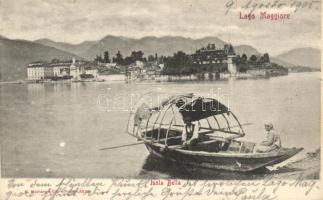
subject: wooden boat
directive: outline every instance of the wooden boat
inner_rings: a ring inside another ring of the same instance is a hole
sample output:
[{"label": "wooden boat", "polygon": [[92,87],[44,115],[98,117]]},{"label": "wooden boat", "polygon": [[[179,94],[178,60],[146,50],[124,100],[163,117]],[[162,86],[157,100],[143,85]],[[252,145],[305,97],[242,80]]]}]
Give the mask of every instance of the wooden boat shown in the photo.
[{"label": "wooden boat", "polygon": [[[144,103],[140,105],[136,111],[130,115],[127,128],[127,132],[132,135],[143,141],[149,152],[153,155],[166,160],[193,167],[198,167],[225,170],[245,172],[251,171],[280,163],[290,158],[302,150],[302,148],[282,148],[278,150],[265,153],[259,153],[255,152],[255,143],[241,140],[245,133],[242,125],[237,118],[226,106],[215,99],[196,96],[192,94],[171,96],[155,107],[149,107]],[[198,138],[193,145],[183,145],[182,135],[189,120],[198,124]]]}]

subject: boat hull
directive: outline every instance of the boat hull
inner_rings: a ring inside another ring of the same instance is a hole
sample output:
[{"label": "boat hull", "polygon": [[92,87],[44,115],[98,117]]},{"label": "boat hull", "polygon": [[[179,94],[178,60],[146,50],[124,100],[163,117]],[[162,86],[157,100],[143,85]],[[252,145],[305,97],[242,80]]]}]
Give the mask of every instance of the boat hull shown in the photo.
[{"label": "boat hull", "polygon": [[154,156],[183,165],[188,165],[192,167],[198,167],[213,169],[235,171],[246,172],[251,171],[268,166],[272,166],[290,158],[302,150],[302,148],[292,148],[288,149],[286,148],[276,152],[262,153],[216,153],[197,151],[193,151],[181,149],[173,149],[165,148],[156,144],[146,143],[146,146],[149,152]]}]

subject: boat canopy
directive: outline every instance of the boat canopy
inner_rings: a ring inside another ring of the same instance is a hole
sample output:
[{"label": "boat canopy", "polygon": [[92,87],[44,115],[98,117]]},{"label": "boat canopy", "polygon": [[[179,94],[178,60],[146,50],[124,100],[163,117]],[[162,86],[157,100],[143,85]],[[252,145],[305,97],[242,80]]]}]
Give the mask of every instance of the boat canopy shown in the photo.
[{"label": "boat canopy", "polygon": [[181,114],[183,118],[184,123],[188,123],[194,121],[196,121],[207,118],[214,115],[220,115],[218,114],[228,113],[229,109],[224,105],[215,99],[198,97],[196,98],[184,98],[179,99],[176,103],[176,105],[179,109],[179,111]]},{"label": "boat canopy", "polygon": [[[229,108],[214,98],[209,98],[198,96],[190,93],[186,94],[174,95],[164,99],[155,106],[148,106],[148,104],[143,102],[137,108],[135,112],[131,113],[128,122],[127,133],[137,137],[142,137],[137,132],[144,133],[157,129],[159,134],[162,130],[160,129],[167,130],[167,135],[170,129],[179,129],[179,127],[184,127],[186,123],[197,122],[200,129],[211,131],[221,131],[226,133],[230,133],[243,136],[244,132],[240,123],[234,114],[229,109]],[[239,130],[232,130],[238,126]],[[234,122],[232,124],[232,117]]]}]

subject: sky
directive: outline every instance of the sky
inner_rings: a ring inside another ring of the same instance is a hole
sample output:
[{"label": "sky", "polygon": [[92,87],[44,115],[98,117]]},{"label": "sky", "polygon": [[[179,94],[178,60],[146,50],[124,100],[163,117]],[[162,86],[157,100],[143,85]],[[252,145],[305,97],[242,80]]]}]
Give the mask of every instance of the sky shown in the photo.
[{"label": "sky", "polygon": [[[58,42],[79,43],[89,40],[98,40],[107,35],[111,35],[138,38],[149,36],[180,36],[194,38],[201,38],[207,36],[216,36],[225,41],[236,45],[245,44],[250,45],[262,52],[268,52],[274,55],[294,48],[305,47],[311,47],[320,48],[321,34],[321,7],[319,2],[315,0],[198,0],[79,0],[0,0],[0,35],[13,39],[35,40],[42,38],[47,38]],[[256,18],[255,20],[240,19],[240,14],[248,14],[252,5],[263,3],[273,5],[275,1],[285,4],[280,8],[276,7],[263,9],[257,9],[253,12]],[[290,19],[276,21],[272,20],[259,20],[260,11],[267,11],[267,13],[290,13]],[[293,3],[294,1],[303,3],[299,4]],[[298,9],[295,7],[304,7]]]}]

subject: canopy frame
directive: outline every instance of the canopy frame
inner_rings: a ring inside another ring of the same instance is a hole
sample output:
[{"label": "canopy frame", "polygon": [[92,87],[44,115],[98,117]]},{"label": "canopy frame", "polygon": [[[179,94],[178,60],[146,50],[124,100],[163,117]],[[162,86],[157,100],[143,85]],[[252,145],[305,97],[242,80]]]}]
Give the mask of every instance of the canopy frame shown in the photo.
[{"label": "canopy frame", "polygon": [[[151,138],[147,138],[147,134],[151,127],[151,131],[158,130],[157,135],[157,142],[161,142],[161,130],[163,125],[168,125],[166,132],[165,139],[165,146],[167,146],[167,140],[169,137],[170,130],[175,126],[180,127],[185,127],[185,123],[183,119],[181,124],[177,124],[176,117],[176,113],[180,112],[178,106],[176,105],[177,101],[172,98],[169,102],[162,105],[157,110],[151,109],[150,110],[151,113],[148,118],[145,118],[146,122],[143,128],[141,128],[142,121],[141,120],[136,130],[134,125],[133,132],[129,131],[129,126],[130,118],[134,116],[135,113],[133,112],[130,114],[128,122],[127,133],[139,139],[145,138],[146,140]],[[196,120],[199,125],[199,132],[201,128],[202,129],[212,131],[219,131],[224,133],[233,134],[237,137],[244,137],[245,133],[241,124],[235,114],[229,110],[227,112],[223,113],[214,114],[198,120]],[[239,132],[235,132],[231,130],[231,125],[227,117],[227,116],[231,115],[236,122],[239,128],[240,128]],[[222,127],[219,122],[217,117],[222,116],[227,126],[228,127]],[[164,124],[164,121],[166,114],[170,114],[171,118],[170,122]],[[200,121],[205,119],[206,120],[208,127],[202,127]],[[209,120],[213,118],[218,128],[212,127],[212,126]],[[140,132],[144,129],[144,134],[138,135],[138,130],[141,129]],[[179,100],[181,100],[181,98],[185,98],[185,96],[179,96]],[[153,122],[151,121],[154,115],[155,118]],[[182,105],[188,105],[187,101],[186,103]],[[155,140],[152,136],[151,140]],[[175,110],[175,105],[178,110]],[[203,98],[202,96],[198,98]]]}]

